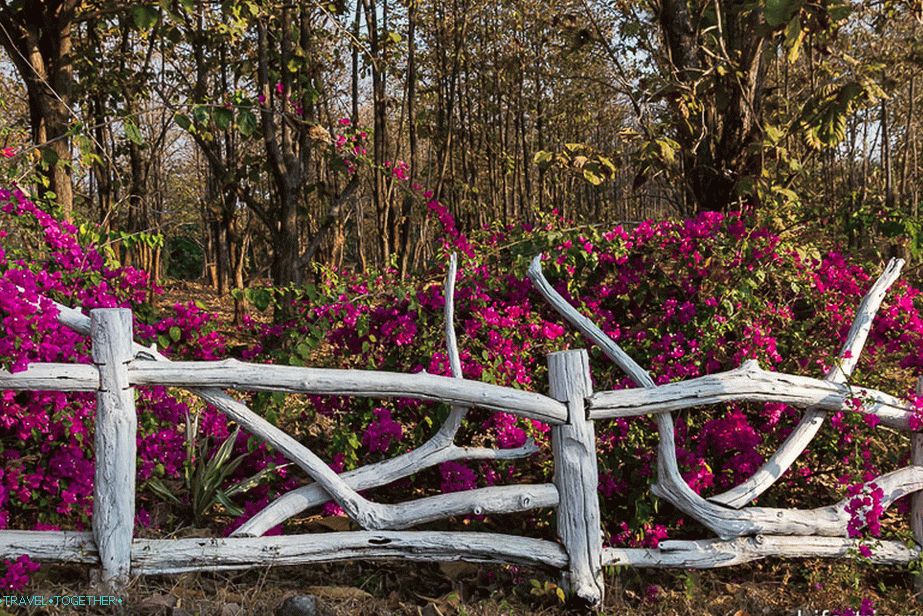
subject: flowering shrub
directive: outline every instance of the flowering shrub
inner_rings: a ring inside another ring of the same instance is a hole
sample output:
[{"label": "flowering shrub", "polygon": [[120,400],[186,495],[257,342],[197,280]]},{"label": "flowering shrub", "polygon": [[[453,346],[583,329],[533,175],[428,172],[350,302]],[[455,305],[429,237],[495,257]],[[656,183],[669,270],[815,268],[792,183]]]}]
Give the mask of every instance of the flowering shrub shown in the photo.
[{"label": "flowering shrub", "polygon": [[[589,347],[533,292],[524,272],[532,256],[543,251],[545,272],[562,294],[592,318],[661,384],[734,368],[753,358],[765,367],[821,377],[832,364],[852,322],[856,307],[873,280],[867,272],[832,249],[822,253],[811,244],[786,243],[744,213],[705,213],[690,221],[643,222],[633,228],[579,227],[553,213],[532,224],[487,227],[467,236],[459,231],[447,207],[419,186],[404,186],[422,199],[443,225],[445,247],[462,255],[455,302],[462,371],[466,378],[542,391],[545,381],[544,354],[569,347]],[[260,348],[252,357],[287,363],[450,374],[443,335],[443,268],[437,265],[417,282],[395,283],[391,271],[366,279],[335,271],[300,297],[293,322],[260,330],[283,341],[273,352]],[[675,414],[677,455],[684,478],[696,492],[706,495],[729,488],[750,476],[789,433],[802,411],[777,403],[755,404],[734,403],[706,410],[694,409]],[[648,417],[597,422],[601,497],[609,544],[651,547],[688,525],[670,509],[658,508],[649,488],[656,471],[656,428]],[[907,447],[890,447],[891,457],[871,458],[875,424],[850,411],[831,415],[832,430],[824,430],[781,482],[787,490],[770,490],[759,504],[806,508],[842,499],[848,486],[873,479],[886,467],[899,463]],[[313,411],[332,419],[330,437],[315,445],[339,457],[347,471],[386,451],[392,455],[418,446],[438,425],[449,410],[409,400],[371,401],[311,396]],[[530,436],[541,446],[538,454],[529,460],[484,462],[458,461],[440,465],[438,487],[446,492],[521,480],[548,481],[551,473],[548,426],[509,414],[472,411],[459,439],[502,448],[518,447]],[[919,292],[901,281],[893,287],[880,312],[855,375],[857,382],[909,396],[923,340]],[[619,389],[634,385],[596,350],[590,352],[595,389]],[[433,489],[432,475],[424,474],[400,485],[404,493]],[[880,510],[861,508],[862,523],[875,534]],[[833,491],[814,478],[832,467],[841,487]]]},{"label": "flowering shrub", "polygon": [[383,408],[377,408],[372,411],[375,418],[366,429],[363,435],[362,444],[371,452],[387,452],[391,445],[392,441],[400,441],[403,434],[403,430],[401,424],[393,420],[389,409]]},{"label": "flowering shrub", "polygon": [[[210,316],[194,304],[176,305],[160,318],[140,319],[140,315],[152,316],[150,307],[143,305],[149,286],[145,272],[111,263],[103,253],[78,241],[78,229],[56,219],[31,202],[21,190],[0,189],[0,308],[0,318],[5,334],[0,340],[0,366],[15,371],[24,370],[29,362],[90,362],[88,340],[57,323],[55,301],[85,307],[133,307],[137,340],[159,343],[161,350],[176,358],[214,359],[225,353],[223,338],[214,330]],[[93,479],[93,420],[96,397],[90,392],[0,392],[0,527],[33,529],[88,528],[92,505]],[[137,403],[139,421],[138,442],[138,526],[152,524],[149,505],[159,500],[146,488],[146,481],[154,477],[168,481],[178,478],[187,462],[182,428],[188,413],[199,413],[203,433],[221,439],[229,433],[222,414],[162,387],[139,388]],[[249,448],[245,437],[237,445],[238,453],[251,453],[237,471],[241,476],[278,458],[263,447]],[[36,566],[25,558],[8,565],[4,582],[8,588],[22,586]],[[256,498],[268,496],[267,485]]]}]

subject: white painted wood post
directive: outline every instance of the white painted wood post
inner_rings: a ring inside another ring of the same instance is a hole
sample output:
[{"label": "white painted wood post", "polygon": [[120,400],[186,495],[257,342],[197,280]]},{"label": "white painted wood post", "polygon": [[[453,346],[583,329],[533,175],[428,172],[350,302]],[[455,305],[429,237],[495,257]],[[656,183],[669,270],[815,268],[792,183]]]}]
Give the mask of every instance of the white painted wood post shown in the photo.
[{"label": "white painted wood post", "polygon": [[554,482],[559,492],[559,505],[557,511],[557,532],[569,558],[568,568],[562,577],[562,585],[565,591],[591,606],[601,605],[604,595],[601,561],[602,545],[600,513],[598,494],[598,474],[594,428],[593,422],[587,418],[584,399],[591,395],[592,389],[587,352],[581,349],[554,353],[547,356],[551,397],[568,405],[568,423],[552,426],[552,446],[554,458]]},{"label": "white painted wood post", "polygon": [[[917,491],[911,497],[911,525],[915,541],[919,546],[923,546],[923,492]],[[911,432],[911,464],[923,466],[923,432]],[[914,581],[915,590],[919,597],[923,597],[923,574],[916,574]],[[923,377],[920,377],[917,382],[916,391],[917,395],[923,395]]]},{"label": "white painted wood post", "polygon": [[133,330],[131,309],[96,309],[91,311],[92,358],[100,373],[95,429],[95,475],[92,525],[101,565],[101,581],[115,588],[125,584],[130,573],[131,550],[135,509],[136,455],[136,440],[137,424],[134,389],[130,388],[127,365],[132,359]]}]

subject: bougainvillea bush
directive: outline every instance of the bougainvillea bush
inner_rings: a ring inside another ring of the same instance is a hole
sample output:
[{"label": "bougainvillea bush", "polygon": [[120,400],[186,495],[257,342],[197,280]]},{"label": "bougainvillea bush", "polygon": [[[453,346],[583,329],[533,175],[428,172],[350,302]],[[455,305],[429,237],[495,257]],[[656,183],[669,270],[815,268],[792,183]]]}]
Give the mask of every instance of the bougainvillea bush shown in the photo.
[{"label": "bougainvillea bush", "polygon": [[[412,187],[444,230],[444,259],[433,263],[425,274],[400,283],[393,271],[363,279],[347,272],[325,272],[316,284],[277,296],[295,299],[292,322],[272,325],[249,321],[244,326],[262,342],[240,350],[242,359],[291,364],[450,374],[443,331],[445,261],[452,250],[461,256],[456,296],[456,322],[464,377],[545,392],[545,353],[589,345],[544,304],[524,275],[530,259],[541,251],[548,279],[661,383],[727,370],[753,357],[765,367],[821,377],[834,360],[858,304],[880,266],[859,267],[837,252],[774,235],[747,213],[705,213],[689,221],[645,222],[633,227],[576,226],[552,212],[533,224],[461,233],[447,208],[419,187]],[[210,316],[192,302],[158,313],[143,303],[149,286],[145,273],[119,266],[104,250],[80,244],[74,226],[55,220],[15,189],[0,192],[0,313],[6,335],[0,339],[0,364],[17,371],[31,361],[89,361],[87,341],[56,323],[54,306],[43,297],[80,307],[125,306],[135,309],[136,338],[175,358],[216,359],[229,353]],[[0,527],[36,529],[87,528],[91,509],[93,394],[4,391],[0,400],[1,457]],[[259,394],[247,398],[257,411],[295,435],[341,471],[411,450],[433,433],[449,409],[415,401]],[[232,433],[223,416],[179,391],[155,387],[138,389],[138,526],[141,533],[169,532],[192,519],[189,509],[190,470]],[[868,527],[853,534],[884,532],[875,489],[860,484],[907,461],[908,440],[880,432],[854,412],[831,414],[828,427],[760,504],[811,507],[849,496]],[[676,414],[678,457],[688,485],[703,495],[723,490],[748,477],[790,431],[801,411],[778,404],[730,404]],[[599,487],[608,544],[653,547],[665,537],[702,533],[651,495],[657,437],[650,418],[598,422]],[[454,461],[369,494],[385,500],[520,481],[549,481],[552,472],[548,426],[505,413],[471,412],[458,440],[480,445],[515,449],[532,437],[540,452],[529,459],[498,462]],[[923,364],[920,292],[898,281],[882,307],[853,380],[908,398]],[[214,533],[227,533],[279,493],[305,481],[287,468],[273,471],[256,488],[236,498],[237,512],[216,505],[207,516]],[[228,482],[238,481],[283,460],[242,433],[235,448],[243,461]],[[589,350],[597,390],[632,386],[596,349]],[[548,511],[514,518],[524,532],[552,535]],[[186,442],[190,415],[195,416],[204,448],[190,448]],[[19,585],[35,565],[25,561],[9,564]],[[472,527],[497,527],[497,520],[472,515],[461,522]],[[183,495],[174,503],[162,495],[167,492]]]},{"label": "bougainvillea bush", "polygon": [[[143,302],[149,287],[147,274],[130,267],[121,267],[104,251],[79,243],[77,228],[42,211],[19,190],[0,189],[0,318],[5,335],[0,338],[0,366],[15,372],[24,369],[30,361],[90,363],[88,340],[57,323],[54,300],[73,307],[128,307],[135,310],[135,338],[143,343],[159,343],[163,353],[175,358],[210,359],[225,355],[223,339],[213,329],[210,317],[193,303],[178,305],[157,316]],[[93,477],[93,420],[96,397],[90,392],[0,392],[0,528],[37,529],[88,529],[92,505]],[[229,434],[227,422],[218,411],[195,404],[190,397],[160,387],[138,390],[138,476],[139,492],[137,514],[139,532],[159,520],[166,526],[182,523],[183,508],[168,508],[150,487],[151,482],[178,482],[193,461],[186,454],[183,429],[189,415],[198,417],[201,438],[216,445]],[[237,444],[239,452],[253,451],[239,469],[239,475],[272,464],[276,456],[242,436]],[[36,565],[23,559],[9,564],[4,586],[20,588]],[[266,498],[268,486],[261,486],[250,496]]]},{"label": "bougainvillea bush", "polygon": [[[456,251],[461,260],[456,296],[456,324],[465,378],[545,391],[545,354],[559,349],[591,346],[544,304],[524,275],[533,255],[545,253],[544,271],[563,295],[593,319],[661,384],[735,368],[751,358],[766,368],[822,377],[837,356],[859,303],[878,273],[851,263],[840,253],[793,241],[784,242],[745,213],[704,213],[689,221],[644,222],[632,228],[594,226],[579,228],[553,213],[533,225],[486,228],[466,236],[457,229],[447,208],[431,198],[428,205],[445,229],[445,252]],[[443,333],[445,263],[434,263],[428,276],[396,285],[394,271],[369,279],[328,271],[322,282],[302,290],[298,316],[291,323],[257,328],[273,348],[251,348],[247,357],[284,363],[450,374]],[[839,411],[775,489],[760,497],[759,504],[813,507],[851,496],[855,535],[881,531],[874,486],[862,490],[863,483],[906,462],[910,444],[905,438],[875,433],[873,419]],[[727,489],[749,477],[795,426],[802,411],[780,404],[726,404],[676,414],[678,457],[685,479],[696,492],[706,495]],[[702,534],[649,493],[656,466],[656,430],[650,418],[597,422],[600,486],[608,544],[653,547],[673,533]],[[339,471],[415,448],[439,425],[449,409],[410,400],[369,401],[317,396],[293,415],[293,423],[329,425],[322,447]],[[478,444],[514,449],[531,437],[541,445],[541,452],[530,460],[444,463],[437,474],[428,474],[390,486],[383,499],[436,490],[449,491],[519,481],[549,481],[552,473],[547,425],[508,414],[475,411],[470,416],[460,438]],[[898,281],[881,309],[853,380],[914,400],[912,386],[923,362],[919,291]],[[590,350],[594,387],[599,390],[634,386],[596,350]],[[284,417],[284,406],[267,399],[266,411]],[[549,520],[537,514],[528,526],[540,527]],[[488,525],[494,521],[471,517],[468,523]]]}]

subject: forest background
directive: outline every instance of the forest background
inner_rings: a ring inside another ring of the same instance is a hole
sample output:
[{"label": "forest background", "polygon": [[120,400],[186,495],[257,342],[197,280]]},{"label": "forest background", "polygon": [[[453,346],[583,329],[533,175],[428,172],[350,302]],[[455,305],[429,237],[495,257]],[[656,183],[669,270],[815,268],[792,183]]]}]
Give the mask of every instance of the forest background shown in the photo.
[{"label": "forest background", "polygon": [[[269,277],[276,287],[310,280],[319,268],[349,266],[366,273],[394,266],[402,278],[421,271],[434,254],[435,230],[423,201],[397,187],[402,174],[447,205],[462,229],[535,220],[553,210],[575,224],[601,224],[755,207],[778,229],[807,228],[854,248],[906,255],[923,251],[919,222],[918,71],[922,58],[919,3],[774,0],[747,2],[413,2],[303,3],[242,1],[137,3],[38,0],[5,2],[0,9],[4,52],[1,140],[19,171],[45,170],[40,190],[52,193],[60,213],[98,224],[120,250],[120,260],[175,277],[205,277],[221,294]],[[368,132],[363,165],[354,181],[330,151],[345,119]]]}]

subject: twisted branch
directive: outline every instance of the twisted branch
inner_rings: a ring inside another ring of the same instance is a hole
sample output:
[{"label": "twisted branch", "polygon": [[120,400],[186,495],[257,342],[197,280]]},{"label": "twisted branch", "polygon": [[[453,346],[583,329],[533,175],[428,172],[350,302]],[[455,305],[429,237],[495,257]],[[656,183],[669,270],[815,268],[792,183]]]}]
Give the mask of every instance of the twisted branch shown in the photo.
[{"label": "twisted branch", "polygon": [[[710,497],[711,501],[739,508],[756,498],[774,484],[790,467],[810,443],[819,430],[826,416],[826,410],[818,406],[807,409],[797,425],[771,457],[746,481],[723,493]],[[861,301],[845,342],[840,352],[838,360],[828,372],[824,380],[836,384],[845,383],[854,370],[865,344],[875,316],[888,290],[898,278],[905,261],[901,259],[891,259],[881,275]]]},{"label": "twisted branch", "polygon": [[[722,539],[762,534],[844,536],[849,519],[845,511],[847,499],[833,506],[804,510],[752,507],[736,510],[703,499],[690,488],[680,474],[676,456],[674,424],[670,412],[661,407],[655,415],[659,436],[657,469],[658,483],[652,486],[652,492],[670,503],[714,532]],[[605,355],[630,376],[635,383],[649,390],[658,389],[652,377],[596,325],[567,302],[548,282],[541,271],[541,254],[532,261],[528,274],[535,287],[563,317],[602,349]],[[923,467],[908,467],[880,477],[876,481],[886,492],[881,505],[885,508],[895,499],[923,488]],[[861,338],[860,347],[868,330],[868,325],[855,327],[860,333],[850,337],[855,342]],[[614,396],[615,392],[606,392],[598,395]],[[849,371],[855,365],[847,365]]]}]

